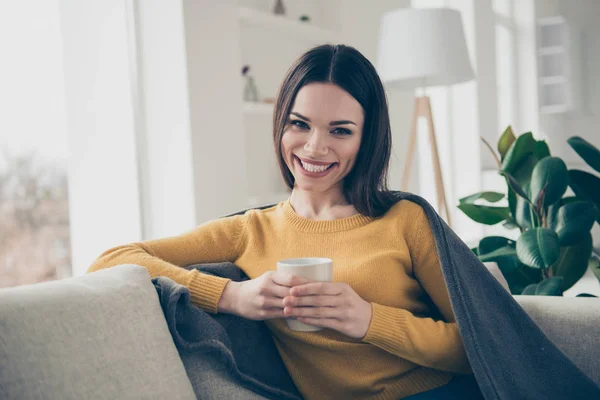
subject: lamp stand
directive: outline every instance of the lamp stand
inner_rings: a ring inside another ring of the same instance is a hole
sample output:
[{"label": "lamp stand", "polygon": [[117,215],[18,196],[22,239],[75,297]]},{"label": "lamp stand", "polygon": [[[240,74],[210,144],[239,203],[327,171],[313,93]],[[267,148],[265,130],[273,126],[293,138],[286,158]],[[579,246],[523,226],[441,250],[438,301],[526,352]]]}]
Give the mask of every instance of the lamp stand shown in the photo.
[{"label": "lamp stand", "polygon": [[417,125],[419,117],[424,117],[428,123],[429,138],[434,170],[434,175],[437,198],[437,204],[440,215],[445,212],[447,224],[451,227],[451,215],[448,208],[445,192],[441,169],[436,137],[435,133],[430,100],[428,96],[415,97],[415,105],[409,141],[401,187],[401,191],[406,191],[410,181],[412,165],[414,156],[417,136]]}]

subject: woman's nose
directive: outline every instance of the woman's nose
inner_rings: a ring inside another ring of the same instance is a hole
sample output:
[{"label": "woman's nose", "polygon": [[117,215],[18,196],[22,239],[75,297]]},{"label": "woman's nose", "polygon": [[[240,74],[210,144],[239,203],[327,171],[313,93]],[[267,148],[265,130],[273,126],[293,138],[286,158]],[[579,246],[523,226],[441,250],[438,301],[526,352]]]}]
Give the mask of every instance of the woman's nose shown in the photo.
[{"label": "woman's nose", "polygon": [[325,135],[319,132],[313,131],[310,137],[307,141],[304,147],[307,152],[317,155],[326,155],[328,150],[327,145],[327,140]]}]

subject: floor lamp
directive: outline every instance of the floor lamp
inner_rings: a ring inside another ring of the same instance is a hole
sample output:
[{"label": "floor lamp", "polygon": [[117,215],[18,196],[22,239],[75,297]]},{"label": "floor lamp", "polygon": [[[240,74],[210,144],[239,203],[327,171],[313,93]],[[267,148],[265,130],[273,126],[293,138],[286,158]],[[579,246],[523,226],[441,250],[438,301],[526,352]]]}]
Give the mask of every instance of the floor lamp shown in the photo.
[{"label": "floor lamp", "polygon": [[[423,9],[405,8],[386,13],[382,16],[380,34],[378,60],[378,71],[387,89],[392,90],[415,90],[422,87],[424,93],[426,87],[445,86],[472,80],[474,75],[469,58],[460,13],[456,10],[445,8],[427,8]],[[415,96],[415,105],[401,186],[401,190],[407,190],[410,179],[418,132],[418,121],[421,117],[427,119],[429,142],[431,150],[438,209],[439,214],[445,213],[446,222],[451,226],[451,219],[444,186],[430,100],[427,95]]]}]

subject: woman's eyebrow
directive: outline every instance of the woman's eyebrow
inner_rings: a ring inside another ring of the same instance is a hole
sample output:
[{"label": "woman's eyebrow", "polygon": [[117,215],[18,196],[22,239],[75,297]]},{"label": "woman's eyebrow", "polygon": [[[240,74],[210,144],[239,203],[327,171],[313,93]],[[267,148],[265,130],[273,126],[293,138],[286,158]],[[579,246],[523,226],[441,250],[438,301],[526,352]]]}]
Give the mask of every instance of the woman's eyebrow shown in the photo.
[{"label": "woman's eyebrow", "polygon": [[[331,126],[348,124],[352,124],[356,126],[357,125],[353,122],[349,120],[341,120],[337,121],[332,121],[328,124]],[[304,116],[299,113],[295,112],[291,112],[291,114],[295,115],[300,118],[306,121],[310,122],[312,121],[308,118]]]}]

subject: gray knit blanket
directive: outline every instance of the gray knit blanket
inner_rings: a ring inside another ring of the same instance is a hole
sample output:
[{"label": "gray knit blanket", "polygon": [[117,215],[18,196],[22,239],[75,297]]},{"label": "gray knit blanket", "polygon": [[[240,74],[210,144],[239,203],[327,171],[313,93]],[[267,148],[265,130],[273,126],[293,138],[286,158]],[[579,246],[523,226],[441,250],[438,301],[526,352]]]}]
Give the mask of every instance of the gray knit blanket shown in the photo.
[{"label": "gray knit blanket", "polygon": [[[555,346],[507,291],[498,282],[469,248],[440,217],[426,199],[410,193],[396,192],[398,200],[407,199],[422,206],[429,220],[435,239],[442,270],[447,286],[452,306],[469,361],[480,389],[486,400],[538,399],[543,400],[584,399],[600,399],[600,387]],[[189,299],[189,290],[165,277],[153,278],[170,331],[196,392],[201,392],[195,372],[194,364],[202,362],[202,353],[212,352],[219,355],[227,367],[232,380],[267,398],[282,399],[296,399],[300,396],[273,344],[269,330],[263,322],[245,320],[231,315],[211,315],[192,305]],[[189,266],[203,272],[239,281],[249,278],[237,267],[230,263]]]}]

